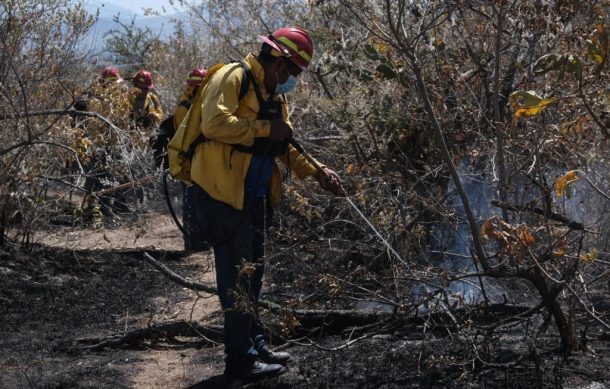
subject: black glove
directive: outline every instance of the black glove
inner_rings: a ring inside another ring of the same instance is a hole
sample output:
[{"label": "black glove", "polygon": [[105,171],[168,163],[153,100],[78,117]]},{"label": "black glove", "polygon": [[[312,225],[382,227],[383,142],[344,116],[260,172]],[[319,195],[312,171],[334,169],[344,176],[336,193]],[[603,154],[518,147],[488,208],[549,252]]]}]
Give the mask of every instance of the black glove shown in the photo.
[{"label": "black glove", "polygon": [[152,118],[147,115],[136,119],[136,124],[140,127],[145,127],[143,128],[149,127],[152,123]]},{"label": "black glove", "polygon": [[167,153],[167,146],[169,142],[169,139],[166,134],[159,130],[149,139],[149,146],[153,151],[153,155],[156,167],[168,168]]},{"label": "black glove", "polygon": [[76,102],[75,101],[74,108],[75,110],[80,111],[88,111],[88,102],[85,100],[80,100]]}]

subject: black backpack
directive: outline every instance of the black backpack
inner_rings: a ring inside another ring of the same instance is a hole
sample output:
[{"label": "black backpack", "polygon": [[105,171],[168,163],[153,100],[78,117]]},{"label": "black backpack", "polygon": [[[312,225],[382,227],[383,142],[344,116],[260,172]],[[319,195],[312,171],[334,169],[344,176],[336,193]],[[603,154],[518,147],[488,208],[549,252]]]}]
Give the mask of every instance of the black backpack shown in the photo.
[{"label": "black backpack", "polygon": [[174,125],[174,115],[172,114],[160,123],[158,128],[149,141],[149,145],[153,151],[154,160],[157,167],[163,167],[163,169],[168,169],[167,150],[167,145],[176,132]]}]

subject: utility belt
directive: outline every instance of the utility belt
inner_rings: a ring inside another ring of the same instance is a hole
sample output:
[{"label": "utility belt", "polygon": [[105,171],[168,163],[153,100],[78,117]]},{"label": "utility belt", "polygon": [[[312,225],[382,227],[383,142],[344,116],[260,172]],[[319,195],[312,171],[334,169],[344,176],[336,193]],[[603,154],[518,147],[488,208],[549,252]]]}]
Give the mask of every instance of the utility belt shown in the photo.
[{"label": "utility belt", "polygon": [[252,154],[256,156],[270,156],[275,157],[281,155],[285,155],[288,150],[288,140],[272,140],[268,138],[255,138],[254,144],[251,146],[246,146],[239,144],[232,145],[234,149],[244,153],[248,153]]}]

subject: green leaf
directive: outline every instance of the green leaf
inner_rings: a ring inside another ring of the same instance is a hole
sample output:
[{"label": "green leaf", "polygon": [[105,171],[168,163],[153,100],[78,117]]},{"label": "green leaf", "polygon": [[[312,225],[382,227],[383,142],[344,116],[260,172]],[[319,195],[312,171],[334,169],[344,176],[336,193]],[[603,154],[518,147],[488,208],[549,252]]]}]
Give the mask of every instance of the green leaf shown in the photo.
[{"label": "green leaf", "polygon": [[533,67],[533,72],[538,75],[546,73],[553,70],[558,70],[563,65],[561,61],[562,61],[562,56],[555,54],[548,54],[539,58],[536,62]]},{"label": "green leaf", "polygon": [[608,56],[609,48],[609,38],[608,33],[603,24],[598,24],[594,30],[591,35],[591,39],[586,41],[587,46],[589,50],[589,54],[597,64],[596,72],[599,72],[604,66]]},{"label": "green leaf", "polygon": [[509,97],[509,102],[515,111],[514,116],[517,117],[522,117],[537,116],[546,107],[556,102],[556,98],[542,98],[534,91],[515,91]]},{"label": "green leaf", "polygon": [[586,40],[586,42],[588,49],[588,53],[592,58],[597,65],[602,64],[604,60],[604,57],[599,47],[594,43],[590,40]]},{"label": "green leaf", "polygon": [[566,58],[565,62],[565,66],[567,71],[573,73],[580,73],[582,69],[582,63],[579,57],[576,56],[571,54],[563,54]]},{"label": "green leaf", "polygon": [[379,74],[379,76],[383,79],[393,79],[397,77],[397,75],[393,68],[392,68],[390,64],[386,63],[383,63],[378,66],[377,66],[376,70]]},{"label": "green leaf", "polygon": [[365,54],[369,59],[374,60],[380,60],[381,56],[374,46],[370,44],[365,44],[364,48],[365,52]]},{"label": "green leaf", "polygon": [[559,71],[558,78],[562,78],[563,74],[567,72],[570,73],[574,73],[579,80],[582,75],[582,62],[578,56],[566,53],[561,55],[555,54],[548,54],[539,58],[534,65],[533,69],[534,73],[538,75],[553,71]]},{"label": "green leaf", "polygon": [[570,199],[574,196],[575,192],[575,184],[573,183],[567,183],[565,189],[565,193],[567,198]]},{"label": "green leaf", "polygon": [[373,75],[369,70],[363,69],[355,69],[354,72],[355,77],[360,81],[366,82],[371,81],[374,79]]}]

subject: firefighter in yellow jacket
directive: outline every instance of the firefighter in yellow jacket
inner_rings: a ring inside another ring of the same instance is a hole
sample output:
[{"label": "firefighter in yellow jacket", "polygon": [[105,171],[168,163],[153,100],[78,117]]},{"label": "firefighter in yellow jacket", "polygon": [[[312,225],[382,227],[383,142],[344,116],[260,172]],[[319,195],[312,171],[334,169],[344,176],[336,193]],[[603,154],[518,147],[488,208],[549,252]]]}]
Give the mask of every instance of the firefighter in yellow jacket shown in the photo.
[{"label": "firefighter in yellow jacket", "polygon": [[207,73],[206,69],[200,68],[194,68],[189,72],[184,89],[182,90],[178,100],[178,104],[173,114],[167,117],[160,125],[153,137],[152,136],[149,143],[154,154],[154,158],[156,166],[166,168],[168,167],[167,154],[167,147],[169,142],[172,138],[183,120],[186,116],[200,86]]},{"label": "firefighter in yellow jacket", "polygon": [[[90,218],[94,226],[100,224],[104,215],[111,215],[118,211],[124,211],[128,209],[124,199],[117,193],[110,193],[102,195],[98,198],[96,192],[114,186],[119,175],[120,166],[112,162],[117,160],[117,144],[118,136],[117,131],[98,119],[86,118],[75,125],[75,136],[80,140],[78,144],[86,147],[75,147],[76,150],[85,152],[81,160],[85,175],[84,187],[86,191],[86,195],[83,205],[83,215],[86,220]],[[73,107],[78,110],[95,112],[110,121],[118,128],[127,128],[130,123],[129,117],[130,107],[128,100],[128,90],[118,68],[109,66],[102,71],[96,83],[92,85],[79,99]]]},{"label": "firefighter in yellow jacket", "polygon": [[183,90],[179,98],[179,102],[173,116],[173,122],[174,130],[178,128],[185,117],[200,85],[208,72],[202,68],[194,68],[189,72],[185,88]]},{"label": "firefighter in yellow jacket", "polygon": [[[182,91],[178,100],[178,104],[173,114],[168,117],[162,122],[157,131],[150,141],[150,146],[153,151],[156,167],[168,168],[167,151],[168,144],[188,112],[199,88],[207,73],[206,69],[200,68],[194,68],[189,72],[184,89]],[[195,220],[192,220],[191,193],[190,189],[182,182],[183,193],[182,198],[182,207],[183,227],[187,232],[184,237],[184,245],[185,251],[202,251],[210,249],[206,241],[197,238],[198,227]]]},{"label": "firefighter in yellow jacket", "polygon": [[132,108],[131,115],[131,119],[134,121],[138,128],[146,130],[157,127],[163,118],[163,111],[158,97],[152,91],[155,87],[153,80],[152,75],[149,71],[142,69],[137,72],[133,78],[133,83],[134,87],[130,92],[128,97]]},{"label": "firefighter in yellow jacket", "polygon": [[[290,357],[289,353],[272,351],[266,346],[262,326],[252,308],[260,293],[264,268],[265,211],[266,197],[274,207],[279,203],[281,179],[276,160],[282,160],[298,178],[313,176],[322,187],[338,195],[340,187],[340,177],[333,171],[325,167],[320,172],[302,155],[288,143],[293,131],[288,116],[288,106],[284,95],[294,89],[303,70],[307,69],[313,54],[313,42],[304,29],[290,27],[277,30],[272,35],[259,37],[264,42],[258,55],[249,54],[242,64],[229,64],[218,70],[204,87],[201,111],[201,130],[206,139],[196,147],[191,166],[194,216],[214,248],[218,291],[221,304],[225,312],[225,375],[230,379],[248,381],[282,374]],[[249,76],[248,91],[240,98],[241,83],[245,76]]]}]

